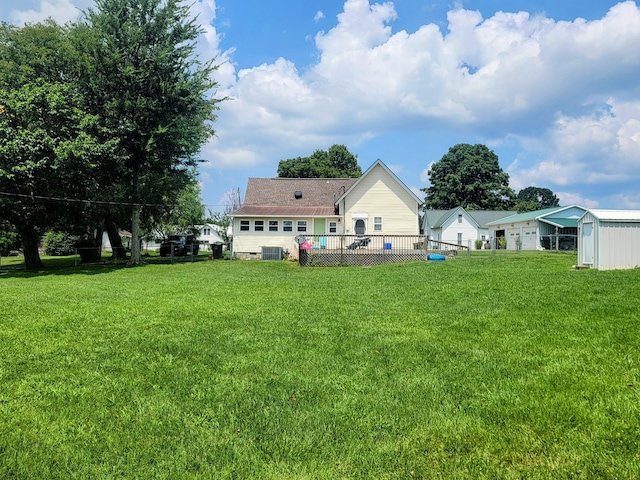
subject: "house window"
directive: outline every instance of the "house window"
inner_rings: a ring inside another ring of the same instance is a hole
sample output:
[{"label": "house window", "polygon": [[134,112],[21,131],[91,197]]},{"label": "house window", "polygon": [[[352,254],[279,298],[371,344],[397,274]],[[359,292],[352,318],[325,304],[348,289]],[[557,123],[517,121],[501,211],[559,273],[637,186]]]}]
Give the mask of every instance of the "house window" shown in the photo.
[{"label": "house window", "polygon": [[279,226],[279,222],[276,220],[269,220],[268,225],[269,232],[278,232]]},{"label": "house window", "polygon": [[289,220],[283,220],[283,231],[286,232],[292,232],[293,230],[293,221]]},{"label": "house window", "polygon": [[329,222],[329,233],[337,233],[337,222],[333,221],[334,222]]},{"label": "house window", "polygon": [[254,223],[254,231],[258,232],[259,231],[264,231],[264,221],[262,220],[255,220]]},{"label": "house window", "polygon": [[462,244],[462,235],[463,235],[462,233],[458,233],[457,236],[457,243],[460,247]]},{"label": "house window", "polygon": [[250,224],[249,220],[241,220],[240,223],[240,230],[243,231],[249,231],[250,229]]},{"label": "house window", "polygon": [[462,214],[458,214],[458,223],[462,223]]},{"label": "house window", "polygon": [[307,230],[307,221],[305,220],[301,220],[297,221],[297,231],[300,232],[306,232]]},{"label": "house window", "polygon": [[374,217],[374,231],[382,231],[382,217]]},{"label": "house window", "polygon": [[211,229],[209,228],[204,228],[203,231],[203,235],[207,236],[211,234]]}]

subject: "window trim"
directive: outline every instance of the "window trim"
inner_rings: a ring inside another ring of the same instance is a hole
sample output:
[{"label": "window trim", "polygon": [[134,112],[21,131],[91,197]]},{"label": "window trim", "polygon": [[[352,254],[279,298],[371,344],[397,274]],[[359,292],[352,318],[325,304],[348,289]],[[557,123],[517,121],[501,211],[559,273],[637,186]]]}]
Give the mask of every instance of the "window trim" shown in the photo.
[{"label": "window trim", "polygon": [[285,232],[293,232],[293,228],[294,224],[293,220],[282,220],[282,231]]},{"label": "window trim", "polygon": [[307,220],[297,220],[296,223],[296,231],[302,233],[306,233],[308,228],[308,224]]},{"label": "window trim", "polygon": [[267,225],[269,233],[270,232],[279,232],[279,227],[280,223],[279,220],[268,220]]},{"label": "window trim", "polygon": [[250,231],[250,220],[240,220],[240,231]]},{"label": "window trim", "polygon": [[374,216],[374,231],[382,231],[383,227],[383,225],[382,216]]},{"label": "window trim", "polygon": [[[254,220],[254,232],[264,232],[264,220]],[[258,225],[260,222],[260,226]]]}]

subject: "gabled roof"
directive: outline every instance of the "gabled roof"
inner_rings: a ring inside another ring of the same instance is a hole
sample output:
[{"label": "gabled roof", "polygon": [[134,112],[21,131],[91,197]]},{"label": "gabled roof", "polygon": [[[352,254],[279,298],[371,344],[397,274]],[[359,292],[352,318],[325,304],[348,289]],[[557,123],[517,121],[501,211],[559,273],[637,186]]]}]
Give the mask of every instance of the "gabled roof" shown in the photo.
[{"label": "gabled roof", "polygon": [[[248,216],[334,216],[334,206],[340,196],[356,182],[356,178],[329,179],[280,178],[249,178],[243,206],[229,213],[231,217]],[[296,192],[300,192],[301,196],[297,199]]]},{"label": "gabled roof", "polygon": [[506,223],[512,223],[526,221],[532,221],[537,220],[541,217],[561,210],[568,207],[552,207],[550,208],[544,209],[528,212],[520,213],[516,213],[512,215],[497,219],[488,223],[488,225],[492,225]]},{"label": "gabled roof", "polygon": [[431,229],[441,228],[444,222],[451,214],[455,209],[446,210],[432,209],[428,209],[424,210],[424,214],[425,212],[423,225],[426,229],[427,225]]},{"label": "gabled roof", "polygon": [[490,222],[487,225],[491,226],[500,224],[513,223],[527,221],[541,221],[559,227],[577,226],[577,222],[580,216],[574,214],[570,216],[562,216],[562,213],[574,209],[578,209],[584,212],[586,209],[578,205],[572,205],[564,207],[550,207],[550,208],[516,214]]},{"label": "gabled roof", "polygon": [[457,212],[465,212],[471,219],[475,223],[477,228],[487,228],[488,223],[497,220],[516,214],[516,212],[512,211],[478,210],[466,210],[462,207],[457,207],[449,210],[425,210],[425,225],[428,223],[431,229],[441,228],[451,217],[458,214]]},{"label": "gabled roof", "polygon": [[476,221],[479,228],[487,228],[489,223],[507,217],[516,213],[515,211],[505,211],[483,210],[474,210],[466,212]]},{"label": "gabled roof", "polygon": [[378,166],[382,167],[390,177],[396,181],[401,187],[409,195],[417,202],[418,206],[423,204],[423,200],[421,199],[402,182],[379,158],[363,173],[363,175],[354,182],[337,201],[336,204],[344,199],[352,190],[356,188],[359,183],[363,181],[363,179],[367,177],[368,174]]}]

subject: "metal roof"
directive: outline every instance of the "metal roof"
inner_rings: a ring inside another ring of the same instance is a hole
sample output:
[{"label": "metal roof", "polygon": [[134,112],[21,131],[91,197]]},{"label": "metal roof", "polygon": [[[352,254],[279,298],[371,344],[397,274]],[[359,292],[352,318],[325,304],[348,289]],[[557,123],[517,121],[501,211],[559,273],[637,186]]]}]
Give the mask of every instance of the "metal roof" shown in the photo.
[{"label": "metal roof", "polygon": [[489,225],[493,225],[498,224],[537,220],[541,216],[547,215],[567,207],[552,207],[550,208],[516,214],[495,220],[487,223]]},{"label": "metal roof", "polygon": [[611,221],[634,222],[640,222],[640,210],[621,210],[599,209],[589,209],[588,211],[595,217],[600,220]]}]

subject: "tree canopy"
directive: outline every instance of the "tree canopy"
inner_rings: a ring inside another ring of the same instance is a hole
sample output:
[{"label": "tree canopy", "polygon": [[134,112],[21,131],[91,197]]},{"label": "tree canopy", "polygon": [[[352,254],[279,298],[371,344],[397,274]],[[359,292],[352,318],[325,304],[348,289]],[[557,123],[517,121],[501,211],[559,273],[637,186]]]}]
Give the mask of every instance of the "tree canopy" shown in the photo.
[{"label": "tree canopy", "polygon": [[357,162],[357,156],[353,154],[343,145],[334,144],[326,151],[318,149],[310,157],[299,157],[280,161],[278,167],[278,177],[285,178],[356,178],[362,176],[362,171]]},{"label": "tree canopy", "polygon": [[214,132],[211,126],[220,100],[209,97],[216,84],[211,75],[217,69],[212,60],[204,63],[195,56],[195,42],[201,31],[194,19],[189,19],[189,8],[179,0],[96,0],[95,9],[89,9],[76,30],[80,48],[85,54],[84,76],[81,84],[91,102],[90,108],[100,119],[108,133],[119,140],[120,156],[111,161],[110,170],[118,185],[119,200],[131,202],[131,264],[141,263],[139,238],[144,204],[160,203],[167,196],[176,198],[194,178],[194,170],[200,148]]},{"label": "tree canopy", "polygon": [[28,25],[23,28],[5,24],[0,27],[0,190],[5,194],[0,206],[0,216],[12,224],[22,240],[26,268],[38,268],[42,266],[38,251],[40,237],[46,230],[62,223],[76,223],[84,210],[81,203],[70,205],[66,199],[91,199],[99,188],[95,174],[100,159],[110,156],[117,142],[112,139],[100,138],[98,117],[88,113],[82,96],[78,89],[73,66],[76,56],[68,35],[69,29],[48,21],[43,24]]},{"label": "tree canopy", "polygon": [[429,171],[430,187],[422,189],[426,194],[425,201],[425,208],[444,209],[450,209],[459,206],[471,210],[508,210],[511,206],[516,193],[509,187],[509,176],[500,167],[497,155],[484,145],[456,144],[439,161],[434,163]]},{"label": "tree canopy", "polygon": [[[201,147],[214,132],[212,127],[220,99],[214,99],[216,60],[201,61],[195,54],[195,42],[202,31],[181,0],[96,0],[94,9],[86,10],[80,22],[62,27],[51,21],[19,27],[2,23],[0,28],[0,218],[21,236],[27,269],[41,267],[37,246],[42,234],[52,228],[77,232],[79,228],[94,243],[100,240],[104,229],[119,242],[118,226],[132,231],[131,264],[141,263],[140,242],[141,227],[151,229],[154,223],[165,221],[180,208],[198,199],[189,193],[196,183],[197,156]],[[201,203],[197,209],[202,219]]]},{"label": "tree canopy", "polygon": [[515,209],[520,213],[531,211],[539,210],[552,207],[559,207],[560,205],[558,197],[549,189],[545,188],[531,186],[523,189],[518,192],[515,202]]}]

